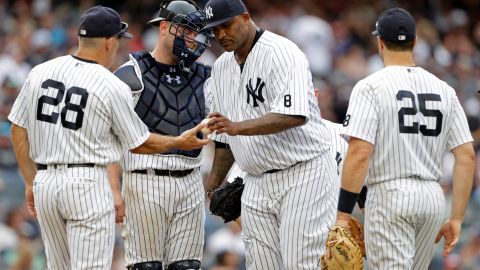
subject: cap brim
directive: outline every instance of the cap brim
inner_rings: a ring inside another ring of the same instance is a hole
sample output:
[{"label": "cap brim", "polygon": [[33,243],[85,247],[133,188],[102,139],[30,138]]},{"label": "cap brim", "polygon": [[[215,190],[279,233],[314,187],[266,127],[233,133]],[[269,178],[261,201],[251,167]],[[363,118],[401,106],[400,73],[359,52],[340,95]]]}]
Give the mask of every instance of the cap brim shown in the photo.
[{"label": "cap brim", "polygon": [[154,19],[153,19],[148,22],[148,24],[158,27],[161,21],[166,19],[162,17],[158,17]]},{"label": "cap brim", "polygon": [[133,38],[133,35],[130,33],[126,32],[122,32],[120,35],[122,38],[131,39]]},{"label": "cap brim", "polygon": [[209,23],[205,25],[206,26],[202,28],[202,30],[205,29],[212,28],[216,26],[220,25],[230,20],[236,16],[232,16],[234,17],[231,17],[219,20],[212,22]]},{"label": "cap brim", "polygon": [[371,33],[373,37],[374,36],[379,36],[379,34],[378,30],[376,30]]},{"label": "cap brim", "polygon": [[121,22],[122,28],[122,32],[121,30],[120,35],[122,38],[131,39],[133,38],[133,35],[132,34],[127,32],[128,24],[124,22]]}]

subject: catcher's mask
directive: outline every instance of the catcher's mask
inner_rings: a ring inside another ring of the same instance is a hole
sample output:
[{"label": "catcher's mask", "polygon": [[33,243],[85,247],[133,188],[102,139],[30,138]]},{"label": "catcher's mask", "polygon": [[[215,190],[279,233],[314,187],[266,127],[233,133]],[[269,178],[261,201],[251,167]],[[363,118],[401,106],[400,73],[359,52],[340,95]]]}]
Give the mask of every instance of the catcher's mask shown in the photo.
[{"label": "catcher's mask", "polygon": [[188,72],[192,63],[199,58],[206,48],[210,47],[210,41],[214,36],[211,29],[203,29],[206,24],[206,21],[204,12],[190,0],[166,0],[161,3],[159,12],[157,17],[148,22],[150,24],[158,27],[162,20],[166,20],[171,22],[169,33],[175,36],[173,46],[173,53],[179,60],[179,65],[183,70]]}]

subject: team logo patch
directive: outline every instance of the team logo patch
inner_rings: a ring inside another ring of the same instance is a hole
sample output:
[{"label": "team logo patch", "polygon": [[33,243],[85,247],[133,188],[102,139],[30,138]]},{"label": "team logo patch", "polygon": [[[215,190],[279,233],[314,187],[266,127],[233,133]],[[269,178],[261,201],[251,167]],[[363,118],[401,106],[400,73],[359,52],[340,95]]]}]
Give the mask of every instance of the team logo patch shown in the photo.
[{"label": "team logo patch", "polygon": [[258,107],[258,101],[263,103],[265,100],[263,96],[263,88],[265,87],[265,83],[261,80],[263,79],[257,77],[256,82],[255,88],[253,88],[252,83],[252,79],[248,79],[250,80],[246,86],[247,94],[247,103],[250,104],[250,98],[252,98],[253,107]]},{"label": "team logo patch", "polygon": [[175,74],[163,74],[161,80],[163,84],[168,85],[175,87],[179,87],[185,85],[186,81],[182,76]]}]

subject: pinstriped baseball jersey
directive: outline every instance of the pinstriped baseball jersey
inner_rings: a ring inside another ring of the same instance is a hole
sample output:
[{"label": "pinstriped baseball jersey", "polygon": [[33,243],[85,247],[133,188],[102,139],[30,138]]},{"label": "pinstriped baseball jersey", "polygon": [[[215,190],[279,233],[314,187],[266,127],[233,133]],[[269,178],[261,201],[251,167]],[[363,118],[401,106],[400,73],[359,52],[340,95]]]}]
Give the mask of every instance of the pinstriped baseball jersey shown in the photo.
[{"label": "pinstriped baseball jersey", "polygon": [[133,110],[132,99],[129,88],[109,71],[100,65],[75,58],[71,56],[62,56],[39,65],[32,70],[17,99],[9,116],[9,120],[17,125],[27,129],[30,142],[30,153],[32,158],[36,163],[49,164],[73,164],[90,163],[105,165],[119,160],[124,148],[135,148],[142,144],[150,135],[147,128],[141,121]]},{"label": "pinstriped baseball jersey", "polygon": [[[110,269],[114,244],[115,214],[111,188],[109,184],[105,165],[118,161],[125,148],[136,148],[147,140],[150,134],[147,128],[134,112],[131,95],[128,87],[105,68],[96,63],[71,56],[62,56],[44,63],[34,68],[29,75],[8,117],[13,123],[27,130],[30,148],[30,156],[36,163],[47,164],[54,164],[38,170],[34,180],[32,189],[43,239],[45,243],[48,269]],[[71,167],[66,164],[75,164],[81,167]],[[95,167],[87,166],[87,163],[95,164]]]},{"label": "pinstriped baseball jersey", "polygon": [[330,135],[324,124],[320,120],[320,112],[315,100],[311,75],[306,57],[294,43],[266,30],[249,53],[242,72],[233,52],[225,52],[214,64],[211,78],[205,83],[205,93],[210,113],[218,111],[233,121],[240,121],[257,118],[269,113],[306,116],[307,121],[305,125],[278,133],[264,136],[242,136],[228,137],[223,134],[212,134],[210,139],[230,144],[237,164],[243,171],[258,175],[270,170],[287,168],[298,162],[310,160],[327,151],[329,147]]},{"label": "pinstriped baseball jersey", "polygon": [[330,149],[333,157],[337,165],[337,172],[340,177],[342,175],[343,167],[343,162],[345,159],[348,147],[348,144],[345,138],[341,136],[344,128],[343,125],[326,120],[322,118],[322,122],[324,122],[328,128],[330,132],[331,136],[331,147]]},{"label": "pinstriped baseball jersey", "polygon": [[205,84],[205,93],[210,112],[219,112],[235,122],[252,119],[257,119],[269,113],[304,116],[307,121],[303,126],[293,128],[274,134],[258,136],[230,136],[222,134],[211,134],[212,139],[229,144],[237,165],[244,173],[245,188],[242,197],[242,220],[246,253],[247,269],[316,269],[318,260],[325,250],[325,243],[329,228],[333,224],[335,216],[334,208],[338,197],[337,169],[331,154],[330,131],[320,119],[320,112],[315,98],[311,75],[306,58],[296,45],[284,38],[267,31],[257,31],[254,44],[242,67],[237,63],[233,52],[224,53],[214,64],[211,77]]},{"label": "pinstriped baseball jersey", "polygon": [[[180,170],[186,170],[200,167],[202,163],[202,154],[196,157],[189,157],[182,155],[175,155],[171,154],[167,155],[163,154],[158,154],[144,155],[131,153],[130,151],[126,151],[121,161],[122,168],[127,171],[132,171],[138,169],[153,168],[157,169]],[[136,106],[142,94],[143,88],[143,82],[140,69],[136,60],[130,55],[130,61],[127,62],[121,67],[130,65],[133,66],[140,83],[142,84],[142,88],[135,91],[131,91],[134,103],[134,107]]]},{"label": "pinstriped baseball jersey", "polygon": [[349,107],[344,123],[346,135],[353,136],[374,144],[373,152],[370,161],[367,179],[368,192],[365,208],[365,234],[368,269],[427,269],[432,258],[435,247],[434,239],[443,221],[445,206],[444,194],[438,182],[441,176],[440,166],[445,152],[462,144],[472,141],[465,115],[454,90],[445,83],[420,67],[388,66],[359,82],[352,91]]},{"label": "pinstriped baseball jersey", "polygon": [[[346,140],[341,135],[344,128],[342,124],[335,123],[324,119],[321,120],[326,125],[330,132],[331,136],[331,147],[330,149],[332,156],[336,162],[337,166],[337,175],[341,176],[343,168],[343,161],[345,160],[345,156],[348,148],[348,144]],[[244,178],[246,173],[239,168],[235,163],[231,169],[229,173],[227,181],[231,183],[237,177]]]},{"label": "pinstriped baseball jersey", "polygon": [[455,91],[444,82],[420,67],[389,66],[375,73],[361,81],[356,85],[352,92],[349,106],[344,123],[346,135],[353,136],[369,142],[375,145],[369,169],[367,180],[368,185],[396,179],[412,178],[438,181],[441,177],[441,165],[445,151],[472,141],[465,114],[458,100]]}]

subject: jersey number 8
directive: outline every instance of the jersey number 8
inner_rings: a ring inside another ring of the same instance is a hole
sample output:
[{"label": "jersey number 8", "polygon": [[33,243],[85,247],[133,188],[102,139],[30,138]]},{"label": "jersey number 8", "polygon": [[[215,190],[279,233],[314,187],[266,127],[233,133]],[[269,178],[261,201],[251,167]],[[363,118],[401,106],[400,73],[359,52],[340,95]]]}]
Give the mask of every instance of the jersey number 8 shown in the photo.
[{"label": "jersey number 8", "polygon": [[[83,110],[86,105],[88,97],[88,93],[85,89],[73,86],[67,89],[66,93],[65,104],[60,113],[62,126],[65,128],[73,130],[77,130],[82,127],[84,114]],[[41,87],[44,89],[53,88],[58,90],[56,97],[51,97],[47,95],[44,95],[39,98],[37,108],[37,120],[55,124],[57,123],[59,116],[59,112],[53,112],[49,115],[43,113],[44,104],[48,104],[54,106],[58,106],[62,102],[65,91],[64,83],[49,79],[42,83]],[[76,113],[74,121],[67,121],[67,115],[68,111]],[[79,104],[71,103],[73,94],[80,96],[80,100]]]}]

